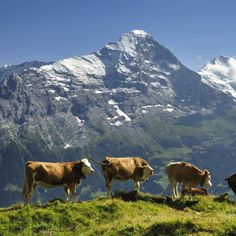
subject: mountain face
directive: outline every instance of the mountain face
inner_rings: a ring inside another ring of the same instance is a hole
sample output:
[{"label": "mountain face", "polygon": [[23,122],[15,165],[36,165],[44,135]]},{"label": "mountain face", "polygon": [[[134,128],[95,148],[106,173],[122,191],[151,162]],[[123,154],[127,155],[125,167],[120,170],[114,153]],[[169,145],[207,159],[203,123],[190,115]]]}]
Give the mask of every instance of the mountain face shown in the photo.
[{"label": "mountain face", "polygon": [[236,96],[236,59],[232,57],[221,56],[218,58],[216,58],[209,63],[199,72],[202,77],[202,81],[212,87],[227,94],[229,94],[235,98]]},{"label": "mountain face", "polygon": [[[173,113],[174,118],[198,112],[212,111],[218,104],[229,102],[229,98],[223,94],[213,89],[201,82],[201,77],[181,64],[175,56],[167,49],[159,44],[148,34],[140,30],[135,30],[125,34],[116,42],[108,44],[101,50],[86,56],[70,58],[41,66],[35,62],[32,68],[31,63],[15,68],[6,68],[1,78],[0,97],[1,101],[0,116],[4,123],[17,130],[23,126],[25,130],[34,132],[36,130],[40,131],[41,138],[45,140],[49,146],[53,146],[55,139],[51,133],[47,131],[49,126],[55,129],[57,142],[66,147],[79,145],[83,146],[86,142],[86,133],[92,130],[96,135],[96,130],[90,129],[100,123],[110,128],[124,125],[133,126],[136,120],[140,119],[148,113],[158,117],[166,113]],[[67,132],[71,134],[71,129],[75,130],[73,135],[64,137],[63,133]]]},{"label": "mountain face", "polygon": [[[24,163],[28,160],[57,161],[74,160],[87,155],[100,160],[106,155],[124,156],[137,155],[152,160],[153,167],[157,166],[159,172],[163,174],[163,165],[171,159],[196,157],[196,152],[189,151],[194,146],[198,152],[202,142],[206,142],[210,136],[208,130],[204,136],[203,141],[197,137],[193,138],[188,132],[182,136],[183,129],[175,129],[174,123],[193,125],[208,116],[216,117],[220,109],[220,114],[224,113],[225,107],[233,106],[234,102],[231,96],[209,83],[197,73],[188,69],[167,49],[154,40],[150,35],[141,30],[134,30],[123,35],[118,41],[110,43],[100,50],[85,56],[75,57],[49,63],[36,62],[26,63],[16,66],[6,66],[0,69],[0,143],[1,147],[0,154],[0,170],[0,191],[3,205],[9,203],[9,195],[19,200],[19,194],[23,180]],[[97,177],[102,178],[98,168],[98,176],[91,177],[89,184],[90,190],[99,192],[104,190],[104,184],[96,185]],[[157,172],[152,182],[162,180],[162,176]],[[81,195],[89,196],[88,189],[84,187]],[[166,191],[160,183],[156,189],[160,192]],[[147,184],[145,188],[152,189],[151,184]],[[39,190],[39,194],[44,196],[44,192]]]}]

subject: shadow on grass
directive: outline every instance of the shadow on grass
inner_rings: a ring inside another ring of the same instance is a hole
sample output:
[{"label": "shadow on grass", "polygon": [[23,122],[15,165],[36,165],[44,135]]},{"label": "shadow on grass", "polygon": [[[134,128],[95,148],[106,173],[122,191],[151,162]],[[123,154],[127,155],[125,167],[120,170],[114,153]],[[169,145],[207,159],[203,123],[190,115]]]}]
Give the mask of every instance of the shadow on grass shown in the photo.
[{"label": "shadow on grass", "polygon": [[138,193],[135,191],[131,191],[133,192],[124,193],[126,192],[116,192],[114,196],[114,198],[118,198],[123,200],[126,201],[136,201],[140,200],[153,203],[165,204],[175,209],[179,210],[183,210],[187,207],[191,207],[198,203],[199,201],[199,199],[194,199],[182,198],[173,200],[171,197],[166,196],[162,196],[150,194],[142,193]]},{"label": "shadow on grass", "polygon": [[179,210],[184,210],[185,208],[189,208],[194,206],[194,205],[198,204],[199,200],[200,199],[190,199],[184,198],[181,198],[173,200],[171,199],[170,201],[166,202],[167,205],[172,208]]},{"label": "shadow on grass", "polygon": [[118,198],[123,200],[124,201],[136,201],[140,200],[148,202],[157,203],[166,203],[167,199],[167,197],[156,195],[151,194],[139,193],[135,191],[128,192],[128,193],[119,191],[121,192],[116,192],[113,197],[114,198]]}]

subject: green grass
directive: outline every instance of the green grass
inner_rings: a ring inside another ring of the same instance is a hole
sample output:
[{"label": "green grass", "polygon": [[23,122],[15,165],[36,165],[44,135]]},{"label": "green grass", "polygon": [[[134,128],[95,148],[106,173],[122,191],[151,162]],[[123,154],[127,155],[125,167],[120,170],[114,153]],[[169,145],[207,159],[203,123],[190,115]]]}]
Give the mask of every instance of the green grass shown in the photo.
[{"label": "green grass", "polygon": [[[118,194],[117,198],[111,199],[100,198],[95,200],[76,203],[65,203],[58,200],[53,201],[43,206],[28,207],[24,207],[20,204],[7,208],[0,208],[0,235],[100,235],[144,235],[146,236],[167,235],[236,235],[236,204],[228,200],[228,198],[217,199],[213,196],[205,197],[195,197],[191,199],[186,198],[173,201],[171,198],[166,198],[149,194],[140,194],[132,199],[127,199],[127,195],[122,194]],[[126,196],[126,201],[122,200]]]}]

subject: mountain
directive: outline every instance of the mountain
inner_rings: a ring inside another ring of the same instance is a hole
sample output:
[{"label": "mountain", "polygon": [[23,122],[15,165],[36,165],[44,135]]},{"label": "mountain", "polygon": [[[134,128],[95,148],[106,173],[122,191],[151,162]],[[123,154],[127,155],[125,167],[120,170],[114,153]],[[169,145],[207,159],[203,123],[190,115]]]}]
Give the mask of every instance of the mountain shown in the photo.
[{"label": "mountain", "polygon": [[[21,65],[11,75],[12,67],[7,68],[1,81],[0,95],[1,103],[2,119],[17,130],[23,125],[27,131],[39,130],[40,137],[52,147],[55,140],[66,147],[79,145],[83,147],[87,140],[82,137],[94,127],[92,132],[97,133],[96,127],[99,122],[110,128],[126,125],[130,126],[135,125],[135,121],[152,113],[156,118],[171,112],[175,118],[198,112],[200,113],[209,112],[220,104],[228,103],[230,98],[202,83],[199,75],[183,66],[170,51],[156,42],[150,35],[140,30],[135,30],[125,34],[116,42],[108,44],[101,50],[86,56],[70,58],[37,67],[29,67],[23,70]],[[49,126],[54,126],[56,133],[47,132]],[[71,129],[76,127],[76,131],[69,138],[67,133],[71,133]]]},{"label": "mountain", "polygon": [[[211,167],[211,162],[207,163],[206,159],[210,159],[215,146],[221,139],[225,140],[225,150],[229,151],[229,155],[225,159],[226,165],[232,168],[231,162],[234,151],[232,151],[234,132],[227,133],[228,127],[233,122],[234,112],[228,113],[225,123],[221,122],[222,130],[212,125],[211,120],[217,123],[230,110],[234,107],[234,101],[232,97],[222,91],[203,82],[200,75],[184,66],[171,52],[152,38],[152,36],[141,30],[134,30],[123,35],[118,41],[109,43],[100,50],[84,56],[80,56],[49,63],[39,62],[31,62],[22,64],[18,66],[6,66],[0,69],[0,191],[0,203],[4,205],[19,199],[24,176],[24,163],[28,160],[55,161],[69,161],[88,156],[100,161],[105,155],[122,156],[141,156],[149,160],[157,171],[151,182],[143,186],[143,190],[161,193],[167,191],[167,182],[165,178],[164,167],[169,160],[191,160],[203,167]],[[88,180],[88,186],[81,186],[81,197],[87,198],[101,191],[105,190],[100,168],[96,165],[96,174]],[[39,189],[37,195],[44,199],[49,196],[44,190]],[[219,155],[214,153],[213,157],[217,160],[216,170],[220,166]],[[222,185],[218,174],[216,184]],[[154,183],[156,188],[151,187]]]},{"label": "mountain", "polygon": [[232,57],[221,56],[217,58],[216,58],[209,63],[205,65],[201,71],[199,72],[202,77],[202,81],[212,87],[227,94],[228,94],[232,95],[235,99],[236,95],[236,59]]}]

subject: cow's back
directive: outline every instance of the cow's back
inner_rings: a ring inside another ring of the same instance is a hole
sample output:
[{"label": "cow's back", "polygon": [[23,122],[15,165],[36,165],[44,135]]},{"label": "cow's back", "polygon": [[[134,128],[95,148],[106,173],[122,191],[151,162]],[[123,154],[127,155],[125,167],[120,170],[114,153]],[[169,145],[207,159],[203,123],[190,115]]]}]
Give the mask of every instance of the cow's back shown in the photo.
[{"label": "cow's back", "polygon": [[35,162],[31,161],[31,162],[26,163],[26,173],[29,175],[33,176],[34,181],[51,185],[59,185],[63,184],[63,182],[67,180],[68,176],[68,175],[72,175],[72,168],[70,164],[68,163],[60,163],[40,162]]},{"label": "cow's back", "polygon": [[145,165],[148,165],[146,161],[143,159],[139,157],[106,157],[104,161],[102,163],[102,167],[104,172],[114,178],[124,180],[128,179],[133,177],[138,167],[141,167]]},{"label": "cow's back", "polygon": [[179,182],[181,182],[184,180],[190,181],[191,179],[195,179],[195,177],[199,175],[200,172],[201,174],[201,170],[189,163],[185,162],[176,162],[174,163],[170,163],[167,167],[166,169],[169,179],[173,179]]}]

